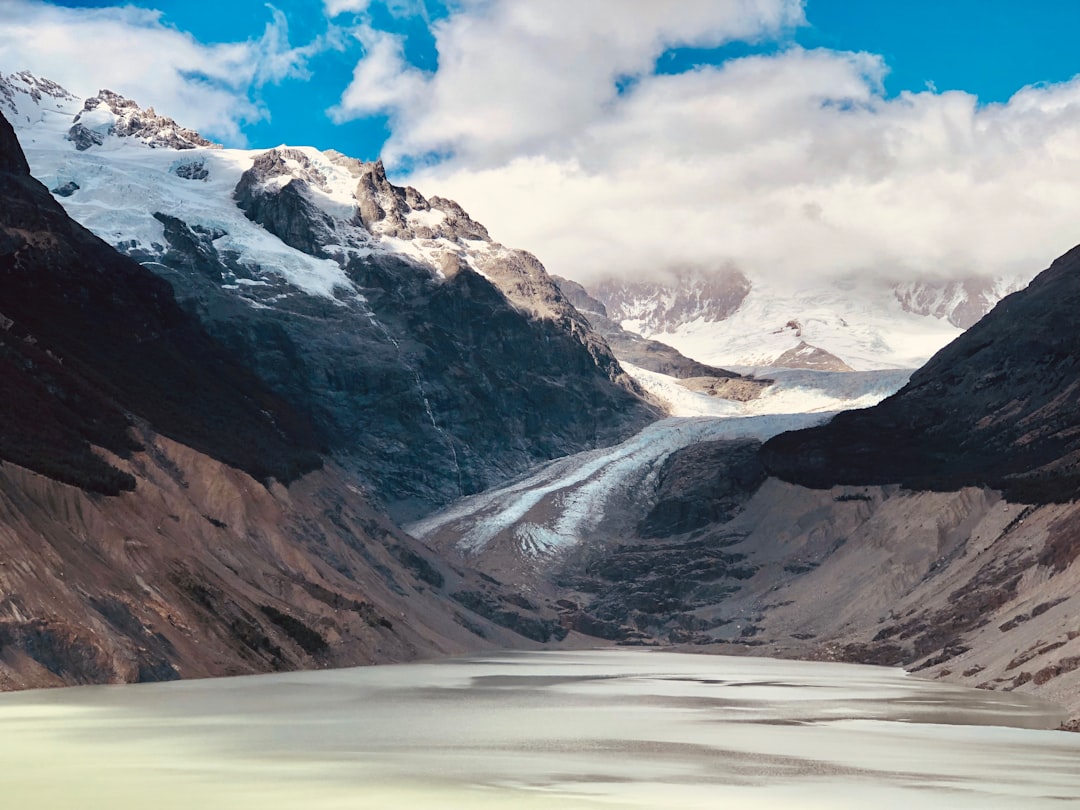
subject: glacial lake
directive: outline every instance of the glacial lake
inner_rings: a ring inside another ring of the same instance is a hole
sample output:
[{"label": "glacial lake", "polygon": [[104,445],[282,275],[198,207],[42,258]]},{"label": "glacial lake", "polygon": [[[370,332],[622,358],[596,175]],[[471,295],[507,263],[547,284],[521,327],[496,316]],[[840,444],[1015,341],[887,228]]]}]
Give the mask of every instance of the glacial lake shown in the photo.
[{"label": "glacial lake", "polygon": [[0,694],[0,792],[4,808],[159,809],[488,808],[1025,808],[1080,806],[1080,735],[1044,730],[1061,720],[1054,707],[1015,693],[986,692],[922,680],[888,668],[626,650],[499,653],[404,665],[128,686],[85,687]]}]

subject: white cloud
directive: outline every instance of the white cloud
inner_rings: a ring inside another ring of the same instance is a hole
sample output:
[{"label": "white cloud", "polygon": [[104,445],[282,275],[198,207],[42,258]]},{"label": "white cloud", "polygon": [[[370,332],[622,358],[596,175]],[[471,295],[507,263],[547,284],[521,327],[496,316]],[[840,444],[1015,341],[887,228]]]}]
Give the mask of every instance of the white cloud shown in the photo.
[{"label": "white cloud", "polygon": [[0,28],[0,69],[10,72],[26,69],[59,82],[77,95],[89,96],[104,88],[119,92],[207,135],[234,145],[244,143],[239,124],[264,118],[266,111],[250,99],[252,90],[264,84],[305,77],[307,60],[318,50],[336,45],[332,35],[300,48],[290,47],[285,16],[271,6],[272,19],[259,40],[209,45],[161,22],[161,13],[129,6],[94,9],[77,9],[53,6],[34,0],[3,0],[4,23]]},{"label": "white cloud", "polygon": [[366,11],[370,5],[371,0],[324,0],[324,9],[327,16],[331,18],[335,17],[347,12],[362,13]]},{"label": "white cloud", "polygon": [[[440,67],[433,75],[419,75],[388,45],[371,48],[337,111],[339,118],[390,110],[393,132],[383,154],[390,164],[425,166],[408,178],[421,189],[457,199],[501,241],[535,251],[553,272],[584,279],[608,273],[658,273],[671,266],[740,266],[753,273],[811,274],[856,272],[887,277],[1033,273],[1080,239],[1080,79],[1057,86],[1025,88],[1006,104],[981,106],[970,93],[925,91],[884,99],[881,83],[888,67],[878,55],[792,48],[771,56],[753,56],[676,75],[654,75],[655,60],[667,47],[767,36],[801,21],[799,4],[778,2],[686,2],[678,4],[605,0],[537,4],[498,0],[465,0],[449,18],[435,25]],[[627,76],[635,79],[621,94],[616,83]]]},{"label": "white cloud", "polygon": [[427,79],[422,72],[408,65],[404,57],[404,43],[401,37],[374,30],[367,26],[360,26],[353,33],[364,47],[365,55],[355,68],[352,79],[339,104],[327,111],[332,119],[338,123],[358,117],[378,114],[414,104],[426,90]]},{"label": "white cloud", "polygon": [[[381,99],[382,106],[396,112],[396,126],[385,153],[387,160],[429,152],[452,153],[475,164],[497,164],[523,152],[539,153],[574,134],[618,100],[617,81],[650,73],[657,58],[671,45],[712,45],[780,30],[802,21],[801,4],[795,0],[681,0],[677,6],[652,0],[548,0],[543,3],[524,3],[513,0],[465,0],[458,11],[433,26],[439,50],[439,68],[419,97],[413,80],[402,82],[400,96]],[[335,111],[340,119],[369,115],[366,92],[354,92],[354,82]]]}]

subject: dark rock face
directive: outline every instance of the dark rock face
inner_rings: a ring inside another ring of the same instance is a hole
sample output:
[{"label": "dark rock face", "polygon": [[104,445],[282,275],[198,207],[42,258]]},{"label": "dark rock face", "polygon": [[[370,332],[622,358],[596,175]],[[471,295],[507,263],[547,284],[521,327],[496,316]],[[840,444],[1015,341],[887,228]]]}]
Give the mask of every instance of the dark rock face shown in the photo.
[{"label": "dark rock face", "polygon": [[205,161],[201,160],[193,160],[195,161],[182,162],[174,166],[172,170],[175,175],[182,178],[195,181],[200,180],[205,180],[209,178],[209,171],[206,167]]},{"label": "dark rock face", "polygon": [[286,481],[321,464],[311,426],[234,360],[177,306],[169,286],[71,221],[45,188],[31,177],[14,132],[6,120],[0,119],[0,274],[0,367],[0,456],[63,481],[98,491],[113,492],[134,486],[131,477],[112,468],[90,450],[90,443],[126,457],[137,445],[127,432],[133,415],[148,420],[161,432],[261,478],[272,476]]},{"label": "dark rock face", "polygon": [[688,532],[710,524],[730,520],[765,480],[766,474],[758,458],[759,442],[713,441],[691,446],[670,455],[660,472],[656,504],[639,525],[638,532],[644,538],[659,538]]},{"label": "dark rock face", "polygon": [[[245,172],[233,193],[237,204],[251,220],[260,224],[288,245],[310,255],[325,257],[324,244],[331,240],[333,222],[308,199],[307,191],[309,183],[320,184],[324,179],[311,169],[301,177],[292,177],[292,171],[285,161],[290,160],[309,166],[306,156],[294,150],[272,150],[256,158],[253,167]],[[282,176],[290,176],[290,180],[278,187],[265,188],[266,181]]]},{"label": "dark rock face", "polygon": [[966,485],[986,485],[1002,490],[1012,499],[1039,503],[1074,499],[1080,490],[1080,334],[1069,326],[1080,302],[1080,249],[1074,249],[1054,262],[1024,290],[1006,297],[996,308],[914,374],[906,388],[871,409],[842,413],[825,426],[779,435],[765,444],[761,457],[770,474],[814,488],[839,484],[901,483],[913,489],[954,490]]}]

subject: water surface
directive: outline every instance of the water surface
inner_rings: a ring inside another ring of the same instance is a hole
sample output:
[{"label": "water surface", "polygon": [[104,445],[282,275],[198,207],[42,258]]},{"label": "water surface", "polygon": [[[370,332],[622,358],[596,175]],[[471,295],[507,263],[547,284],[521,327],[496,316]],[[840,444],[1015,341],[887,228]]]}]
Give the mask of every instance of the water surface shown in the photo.
[{"label": "water surface", "polygon": [[1022,695],[978,691],[909,677],[897,670],[861,666],[637,651],[505,653],[407,665],[117,687],[87,687],[0,695],[0,775],[5,807],[20,808],[458,808],[812,808],[867,807],[1027,808],[1080,806],[1080,735],[1042,730],[1060,720],[1052,707]]}]

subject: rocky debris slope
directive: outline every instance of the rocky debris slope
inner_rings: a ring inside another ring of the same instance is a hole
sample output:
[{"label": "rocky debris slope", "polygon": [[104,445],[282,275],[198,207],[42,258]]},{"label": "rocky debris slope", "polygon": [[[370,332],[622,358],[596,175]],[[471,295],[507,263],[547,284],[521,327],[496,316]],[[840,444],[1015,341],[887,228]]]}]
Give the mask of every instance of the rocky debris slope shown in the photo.
[{"label": "rocky debris slope", "polygon": [[873,408],[841,414],[828,424],[811,430],[777,436],[764,446],[762,459],[772,475],[809,486],[900,483],[912,489],[954,490],[968,485],[985,485],[1002,491],[1012,500],[1035,503],[1073,500],[1080,492],[1080,372],[1080,334],[1067,326],[1080,303],[1080,247],[1059,258],[1026,288],[1003,299],[996,308],[914,374],[903,389]]},{"label": "rocky debris slope", "polygon": [[0,689],[93,683],[150,681],[389,662],[495,647],[523,647],[564,637],[552,611],[530,603],[491,580],[447,565],[376,513],[340,470],[329,468],[305,476],[287,487],[277,484],[267,487],[243,473],[156,434],[142,432],[140,453],[110,462],[138,482],[135,491],[105,498],[49,479],[6,462],[0,464]]},{"label": "rocky debris slope", "polygon": [[1032,692],[1060,704],[1073,726],[1080,722],[1080,603],[1074,597],[1080,588],[1080,549],[1073,526],[1080,517],[1075,504],[1037,506],[1009,503],[994,491],[970,488],[948,493],[902,491],[895,487],[837,487],[830,490],[810,490],[770,479],[735,518],[698,532],[697,543],[722,550],[741,564],[715,585],[727,591],[711,605],[696,606],[684,621],[694,632],[667,636],[703,649],[905,666],[925,677],[940,678],[989,689]]},{"label": "rocky debris slope", "polygon": [[399,518],[413,518],[464,494],[494,486],[546,459],[616,442],[658,417],[602,339],[563,296],[534,256],[499,245],[454,202],[390,184],[381,165],[307,148],[252,152],[208,148],[182,130],[106,93],[86,104],[109,120],[98,131],[106,140],[80,151],[66,138],[78,105],[65,98],[40,96],[48,110],[35,101],[25,80],[2,79],[23,115],[30,163],[73,217],[170,282],[181,304],[276,393],[313,420],[319,442]]}]

